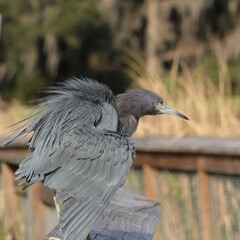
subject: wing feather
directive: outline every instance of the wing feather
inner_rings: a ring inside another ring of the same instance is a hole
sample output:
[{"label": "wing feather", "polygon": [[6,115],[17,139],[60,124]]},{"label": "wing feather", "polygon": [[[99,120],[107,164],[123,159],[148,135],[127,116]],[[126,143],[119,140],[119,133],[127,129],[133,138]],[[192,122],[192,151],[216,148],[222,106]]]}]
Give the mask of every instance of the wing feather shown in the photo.
[{"label": "wing feather", "polygon": [[53,96],[46,98],[44,102],[40,104],[36,114],[33,114],[32,119],[8,138],[0,144],[2,147],[9,143],[19,136],[34,132],[29,142],[30,152],[26,159],[22,161],[16,173],[18,178],[24,178],[23,182],[27,183],[26,187],[38,181],[43,181],[45,185],[55,189],[57,202],[60,204],[60,225],[62,229],[62,240],[66,240],[85,239],[87,235],[117,189],[123,184],[135,153],[135,148],[129,137],[116,133],[118,117],[113,103],[114,99],[113,95],[110,89],[105,86],[90,80],[83,81],[75,79],[52,91]]},{"label": "wing feather", "polygon": [[[92,126],[87,125],[82,127],[70,134],[66,135],[64,141],[66,141],[63,145],[67,145],[65,152],[72,153],[77,145],[77,150],[74,155],[67,161],[58,160],[64,164],[55,172],[46,176],[44,183],[47,186],[56,189],[56,193],[57,202],[60,203],[60,224],[62,231],[62,239],[66,239],[71,240],[76,239],[84,239],[92,228],[94,224],[107,205],[111,197],[120,186],[124,183],[130,166],[135,153],[135,148],[129,137],[120,135],[116,133],[105,130],[100,130]],[[89,143],[87,154],[85,151],[85,145],[81,148],[81,142]],[[91,151],[97,156],[93,161]]]}]

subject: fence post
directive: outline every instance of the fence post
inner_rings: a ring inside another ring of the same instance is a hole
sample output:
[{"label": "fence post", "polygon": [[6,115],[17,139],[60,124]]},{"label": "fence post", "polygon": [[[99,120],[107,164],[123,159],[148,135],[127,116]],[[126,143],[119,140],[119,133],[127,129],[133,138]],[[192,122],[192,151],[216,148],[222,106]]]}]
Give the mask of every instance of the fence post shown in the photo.
[{"label": "fence post", "polygon": [[151,166],[147,164],[145,164],[143,165],[144,183],[144,187],[145,197],[146,195],[149,199],[154,200],[156,199],[155,188],[155,169]]},{"label": "fence post", "polygon": [[42,183],[37,183],[33,185],[28,189],[28,193],[30,205],[30,216],[31,228],[30,233],[31,239],[42,239],[42,238],[47,232],[45,224],[45,208],[44,204],[41,199],[40,192],[40,188],[41,190]]},{"label": "fence post", "polygon": [[210,218],[210,214],[209,209],[210,211],[209,203],[209,199],[208,180],[208,174],[203,169],[199,169],[198,172],[199,181],[200,187],[199,185],[200,191],[200,204],[201,218],[201,222],[203,229],[203,240],[211,240],[211,230],[210,226],[211,226]]},{"label": "fence post", "polygon": [[16,191],[15,180],[15,174],[13,169],[10,165],[6,163],[2,163],[1,165],[2,171],[2,179],[4,206],[5,207],[4,212],[4,227],[5,237],[9,236],[10,239],[17,239],[21,238],[21,234],[19,222],[20,222],[20,213],[18,203],[18,199]]}]

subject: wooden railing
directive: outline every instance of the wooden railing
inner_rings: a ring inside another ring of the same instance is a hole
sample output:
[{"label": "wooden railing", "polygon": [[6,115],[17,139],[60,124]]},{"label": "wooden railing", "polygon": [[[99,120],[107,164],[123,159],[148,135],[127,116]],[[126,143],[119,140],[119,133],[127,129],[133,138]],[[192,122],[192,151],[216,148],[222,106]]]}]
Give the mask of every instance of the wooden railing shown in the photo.
[{"label": "wooden railing", "polygon": [[154,194],[155,184],[156,169],[162,169],[197,172],[199,182],[199,191],[201,211],[202,239],[205,240],[209,240],[213,239],[210,219],[211,219],[210,215],[209,196],[208,175],[212,173],[219,174],[240,175],[240,139],[236,138],[227,139],[190,137],[184,138],[155,138],[151,137],[147,138],[136,139],[138,153],[133,166],[143,166],[145,189],[145,195],[151,199],[157,199],[157,196]]},{"label": "wooden railing", "polygon": [[[52,215],[57,216],[53,212],[55,209],[55,205],[53,202],[54,191],[45,187],[40,183],[35,184],[22,193],[26,196],[28,204],[25,210],[21,211],[20,200],[19,196],[21,191],[16,185],[14,173],[19,163],[27,155],[27,151],[26,143],[22,142],[17,142],[4,149],[0,150],[1,173],[2,177],[1,188],[1,192],[4,208],[4,233],[6,238],[18,240],[19,239],[45,239],[60,238],[60,229],[58,225],[54,227],[57,223],[57,219],[49,222],[49,208],[52,208]],[[148,240],[152,239],[160,212],[160,207],[158,203],[151,201],[139,194],[123,188],[120,188],[114,195],[107,207],[96,223],[90,234],[90,239],[102,240],[107,238]],[[23,222],[28,223],[31,227],[23,226]],[[53,226],[54,230],[47,234]],[[25,232],[20,231],[24,228]],[[26,215],[21,217],[18,215]]]},{"label": "wooden railing", "polygon": [[[209,191],[209,174],[219,174],[240,176],[240,139],[229,139],[201,138],[189,137],[187,138],[147,138],[135,139],[137,146],[137,156],[134,161],[133,168],[141,168],[143,172],[144,187],[145,195],[151,199],[157,200],[156,191],[156,179],[155,177],[159,170],[176,170],[182,172],[193,172],[197,174],[199,181],[200,218],[202,229],[202,240],[212,240],[213,236],[211,222],[211,215]],[[17,236],[21,230],[16,227],[18,225],[17,218],[13,218],[18,211],[18,204],[17,202],[19,190],[16,191],[16,184],[14,180],[14,171],[19,163],[27,153],[27,149],[24,142],[19,142],[12,144],[7,148],[0,150],[0,155],[2,182],[2,195],[5,199],[6,206],[5,211],[5,230],[9,231]],[[45,222],[46,202],[51,202],[50,194],[43,190],[42,185],[36,185],[29,188],[28,193],[31,209],[29,212],[32,226],[35,236],[43,236],[48,230]],[[37,222],[33,220],[37,218]],[[16,220],[16,224],[12,223]]]}]

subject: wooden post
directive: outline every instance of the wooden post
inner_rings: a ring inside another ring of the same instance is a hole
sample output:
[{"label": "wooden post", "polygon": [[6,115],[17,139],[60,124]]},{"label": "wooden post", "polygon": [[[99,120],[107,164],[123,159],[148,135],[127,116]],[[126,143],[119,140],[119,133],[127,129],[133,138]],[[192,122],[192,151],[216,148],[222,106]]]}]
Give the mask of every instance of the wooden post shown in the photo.
[{"label": "wooden post", "polygon": [[[101,216],[97,221],[94,228],[90,233],[90,239],[98,240],[115,239],[135,239],[142,240],[151,239],[156,226],[157,221],[159,217],[160,211],[159,205],[155,202],[151,201],[137,193],[131,191],[123,188],[119,188],[116,192],[108,205]],[[60,229],[58,224],[43,240],[49,240],[53,237],[58,238],[60,237]]]},{"label": "wooden post", "polygon": [[155,169],[151,166],[147,164],[144,164],[143,168],[144,180],[144,190],[145,194],[149,199],[154,200],[156,198],[155,191]]},{"label": "wooden post", "polygon": [[4,213],[4,229],[5,237],[10,236],[7,238],[12,239],[17,239],[21,238],[21,234],[19,222],[20,222],[20,213],[18,205],[18,201],[15,184],[15,176],[14,171],[12,167],[6,163],[1,163],[2,169],[2,180],[3,188],[4,208],[5,206]]},{"label": "wooden post", "polygon": [[200,169],[199,171],[198,169],[198,173],[200,188],[200,199],[201,217],[201,221],[203,229],[203,240],[211,240],[211,229],[210,214],[209,209],[210,211],[209,202],[208,181],[208,176],[206,172],[204,170]]},{"label": "wooden post", "polygon": [[40,195],[41,183],[37,183],[33,185],[28,189],[28,194],[30,202],[29,209],[30,207],[30,218],[31,226],[30,239],[42,239],[42,238],[47,231],[46,229],[45,222],[45,207],[41,199]]},{"label": "wooden post", "polygon": [[[156,174],[154,167],[151,166],[147,164],[145,164],[143,165],[144,183],[144,188],[145,196],[152,200],[156,200],[155,188],[156,184],[155,183],[155,178]],[[157,231],[155,231],[153,236],[153,240],[157,240],[158,238],[158,236]]]}]

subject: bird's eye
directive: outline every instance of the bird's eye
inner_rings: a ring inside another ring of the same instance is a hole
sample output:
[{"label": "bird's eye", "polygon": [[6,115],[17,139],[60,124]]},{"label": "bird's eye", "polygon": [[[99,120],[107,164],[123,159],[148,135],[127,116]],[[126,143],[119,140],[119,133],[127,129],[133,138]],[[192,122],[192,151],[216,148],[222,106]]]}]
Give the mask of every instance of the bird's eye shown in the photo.
[{"label": "bird's eye", "polygon": [[163,103],[163,99],[159,98],[158,101],[162,106]]},{"label": "bird's eye", "polygon": [[154,105],[156,107],[158,107],[164,103],[162,102],[155,102]]}]

